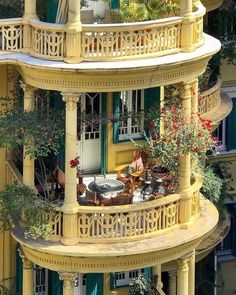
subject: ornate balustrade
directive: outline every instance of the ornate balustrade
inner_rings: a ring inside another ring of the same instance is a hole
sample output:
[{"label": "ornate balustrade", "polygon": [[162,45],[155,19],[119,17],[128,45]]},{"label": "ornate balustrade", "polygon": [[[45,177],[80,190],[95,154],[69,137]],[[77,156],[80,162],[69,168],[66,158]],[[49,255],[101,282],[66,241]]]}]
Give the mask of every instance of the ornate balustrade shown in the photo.
[{"label": "ornate balustrade", "polygon": [[[127,60],[125,59],[156,57],[180,52],[183,50],[181,42],[184,37],[185,31],[182,27],[183,21],[183,17],[170,17],[153,21],[149,21],[133,23],[100,24],[82,25],[82,30],[77,32],[70,32],[66,25],[45,23],[34,19],[29,21],[29,24],[22,24],[22,19],[6,19],[0,20],[1,30],[1,43],[0,50],[12,52],[24,52],[43,59],[56,60],[72,60],[73,62],[90,61]],[[203,17],[205,10],[202,5],[197,5],[193,14],[193,18],[192,22],[193,30],[193,41],[192,48],[197,48],[203,44]],[[29,48],[24,44],[30,44]]]},{"label": "ornate balustrade", "polygon": [[220,105],[221,101],[221,97],[220,94],[222,81],[219,79],[215,85],[210,89],[200,94],[199,99],[199,112],[200,114],[204,114],[208,113],[213,110]]},{"label": "ornate balustrade", "polygon": [[4,19],[0,20],[0,50],[2,51],[21,52],[23,48],[23,29],[22,18],[16,18],[14,19]]},{"label": "ornate balustrade", "polygon": [[30,54],[41,58],[62,60],[65,58],[66,46],[65,47],[66,41],[66,32],[65,25],[52,24],[41,22],[37,20],[30,20],[31,36],[31,43]]}]

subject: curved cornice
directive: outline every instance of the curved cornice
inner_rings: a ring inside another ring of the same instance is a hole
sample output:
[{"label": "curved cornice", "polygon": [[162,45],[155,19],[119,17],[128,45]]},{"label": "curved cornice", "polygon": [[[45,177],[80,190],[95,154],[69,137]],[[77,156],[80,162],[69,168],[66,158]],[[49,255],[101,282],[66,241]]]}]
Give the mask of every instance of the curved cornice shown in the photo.
[{"label": "curved cornice", "polygon": [[203,0],[201,1],[202,3],[206,8],[207,12],[210,11],[214,10],[218,8],[222,5],[224,0]]}]

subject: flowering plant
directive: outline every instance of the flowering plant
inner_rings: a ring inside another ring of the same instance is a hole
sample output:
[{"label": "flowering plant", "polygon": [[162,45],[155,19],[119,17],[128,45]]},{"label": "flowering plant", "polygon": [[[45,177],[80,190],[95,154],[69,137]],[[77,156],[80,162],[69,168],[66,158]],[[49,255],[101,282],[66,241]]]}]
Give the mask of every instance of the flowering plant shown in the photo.
[{"label": "flowering plant", "polygon": [[70,163],[70,167],[72,168],[76,168],[77,172],[77,175],[78,177],[81,176],[84,171],[80,169],[79,163],[80,165],[79,156],[75,157],[77,158],[71,160]]},{"label": "flowering plant", "polygon": [[[210,150],[215,153],[216,141],[211,135],[212,127],[212,121],[203,118],[199,115],[193,113],[189,121],[182,115],[182,110],[174,107],[169,108],[162,108],[159,115],[156,120],[152,120],[148,124],[149,133],[145,134],[146,142],[144,148],[148,151],[151,158],[156,158],[159,166],[163,166],[171,170],[176,170],[178,165],[178,160],[180,156],[190,154],[193,159],[198,159],[206,156],[206,152]],[[160,124],[162,124],[163,132],[160,132]]]}]

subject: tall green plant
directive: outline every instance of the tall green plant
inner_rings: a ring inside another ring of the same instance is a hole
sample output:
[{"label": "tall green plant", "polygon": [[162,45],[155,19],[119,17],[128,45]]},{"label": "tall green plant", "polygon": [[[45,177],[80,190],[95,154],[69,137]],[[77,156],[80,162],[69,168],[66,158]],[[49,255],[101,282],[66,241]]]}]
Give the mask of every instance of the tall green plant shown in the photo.
[{"label": "tall green plant", "polygon": [[6,187],[4,191],[0,192],[0,203],[1,207],[0,212],[0,231],[7,230],[17,225],[20,219],[24,217],[26,223],[25,226],[26,226],[24,230],[25,238],[29,237],[35,239],[41,237],[46,238],[50,235],[51,231],[51,225],[46,216],[46,214],[53,214],[54,210],[46,200],[40,200],[37,196],[35,192],[29,188],[25,186],[21,186],[15,183],[14,183]]}]

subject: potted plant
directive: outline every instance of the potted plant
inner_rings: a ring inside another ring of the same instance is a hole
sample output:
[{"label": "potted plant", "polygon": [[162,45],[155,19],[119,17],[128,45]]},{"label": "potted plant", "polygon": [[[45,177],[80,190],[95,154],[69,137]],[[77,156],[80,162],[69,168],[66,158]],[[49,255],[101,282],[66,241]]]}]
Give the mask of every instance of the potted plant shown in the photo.
[{"label": "potted plant", "polygon": [[21,220],[20,225],[24,228],[24,232],[25,238],[29,237],[35,239],[41,237],[47,239],[50,234],[52,229],[49,220],[46,215],[54,215],[54,210],[47,201],[43,201],[38,198],[36,192],[29,188],[25,186],[21,186],[14,183],[6,187],[4,191],[0,192],[0,197],[1,211],[0,218],[1,230],[7,230],[13,227],[18,224],[19,220]]},{"label": "potted plant", "polygon": [[[212,122],[203,118],[199,115],[193,114],[189,123],[183,115],[181,109],[172,106],[168,108],[162,108],[153,120],[148,122],[148,133],[145,134],[146,144],[143,146],[134,142],[135,145],[147,150],[150,158],[154,158],[157,166],[167,168],[168,171],[176,172],[178,165],[178,159],[182,156],[190,153],[192,159],[198,160],[206,156],[206,152],[210,150],[215,153],[216,142],[215,141],[211,134],[212,126]],[[163,132],[160,132],[160,124],[163,124]]]}]

